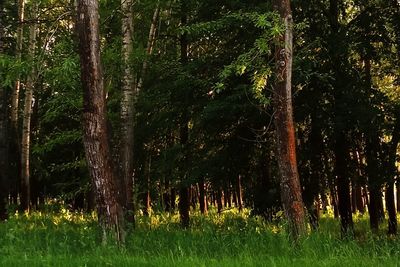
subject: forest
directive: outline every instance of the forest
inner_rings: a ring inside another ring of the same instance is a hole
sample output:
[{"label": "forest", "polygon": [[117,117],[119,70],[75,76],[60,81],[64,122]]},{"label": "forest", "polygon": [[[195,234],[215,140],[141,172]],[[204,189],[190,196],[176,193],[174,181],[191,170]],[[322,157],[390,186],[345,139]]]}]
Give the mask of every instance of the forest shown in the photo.
[{"label": "forest", "polygon": [[0,266],[347,266],[398,266],[400,243],[398,232],[400,203],[400,0],[8,0],[0,0]]}]

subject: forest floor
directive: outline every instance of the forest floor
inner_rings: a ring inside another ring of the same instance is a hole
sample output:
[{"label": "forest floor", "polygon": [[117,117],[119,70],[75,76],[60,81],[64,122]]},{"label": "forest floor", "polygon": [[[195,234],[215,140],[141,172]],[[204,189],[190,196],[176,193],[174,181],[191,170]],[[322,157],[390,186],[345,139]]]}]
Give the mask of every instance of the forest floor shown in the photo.
[{"label": "forest floor", "polygon": [[400,266],[400,240],[386,237],[384,228],[379,235],[372,235],[368,228],[368,217],[360,215],[355,217],[356,239],[341,239],[338,222],[329,216],[322,217],[319,231],[311,233],[295,245],[290,242],[285,231],[285,227],[280,219],[268,224],[258,217],[248,217],[248,211],[240,214],[235,210],[228,210],[219,216],[211,211],[209,216],[193,215],[191,229],[187,230],[180,229],[178,215],[154,214],[150,218],[138,216],[136,228],[128,233],[125,246],[119,248],[112,244],[102,246],[99,242],[99,233],[94,214],[71,213],[64,209],[57,212],[34,212],[29,215],[19,214],[11,216],[9,220],[0,224],[0,266],[133,266],[216,266],[238,267],[253,266],[381,266]]}]

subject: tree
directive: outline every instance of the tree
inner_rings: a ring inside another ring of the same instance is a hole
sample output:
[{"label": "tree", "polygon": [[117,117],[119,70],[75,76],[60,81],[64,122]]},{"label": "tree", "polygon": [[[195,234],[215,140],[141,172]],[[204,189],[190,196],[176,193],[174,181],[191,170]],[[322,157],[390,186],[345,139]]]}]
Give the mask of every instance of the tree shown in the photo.
[{"label": "tree", "polygon": [[[25,0],[18,0],[18,19],[17,38],[17,42],[16,47],[17,51],[17,60],[21,61],[22,57],[23,42],[23,38],[25,14]],[[15,83],[15,87],[12,94],[11,109],[11,122],[15,135],[18,131],[18,116],[19,100],[19,96],[21,85],[20,77],[19,76]]]},{"label": "tree", "polygon": [[121,118],[121,149],[122,175],[122,180],[123,186],[121,189],[123,204],[128,221],[134,222],[133,205],[133,186],[135,177],[134,162],[134,136],[135,110],[138,94],[136,86],[136,82],[134,77],[134,73],[130,59],[132,55],[133,46],[132,42],[133,34],[133,13],[132,9],[133,2],[129,0],[121,0],[122,12],[122,35],[123,33],[122,44],[123,66],[124,72],[122,80]]},{"label": "tree", "polygon": [[[188,228],[190,223],[190,187],[187,180],[188,179],[187,175],[188,173],[187,169],[188,155],[189,128],[188,123],[189,123],[188,106],[187,99],[183,99],[183,109],[180,120],[180,143],[183,148],[183,164],[181,172],[181,181],[179,191],[179,210],[181,222],[182,227]],[[188,41],[187,34],[183,33],[180,37],[180,60],[183,68],[187,64],[188,60]],[[181,0],[181,26],[187,25],[187,0]]]},{"label": "tree", "polygon": [[290,4],[290,0],[283,0],[275,2],[275,8],[278,12],[284,24],[284,30],[279,38],[276,50],[276,81],[274,91],[273,103],[274,107],[274,123],[276,128],[277,150],[277,158],[280,176],[280,184],[282,201],[289,224],[291,236],[296,239],[305,232],[305,221],[304,206],[302,198],[299,177],[297,168],[295,135],[293,118],[291,86],[293,46],[292,42],[293,38],[293,22]]},{"label": "tree", "polygon": [[103,233],[103,242],[107,241],[108,234],[111,234],[119,243],[124,241],[123,215],[121,206],[117,199],[116,180],[113,172],[107,135],[105,95],[100,56],[100,48],[98,12],[98,0],[83,0],[78,2],[77,29],[79,37],[79,51],[81,63],[81,78],[84,92],[83,117],[83,139],[89,171],[95,191],[98,217]]},{"label": "tree", "polygon": [[[7,103],[8,97],[6,92],[6,88],[0,83],[0,188],[1,186],[0,195],[0,220],[3,220],[7,218],[6,202],[7,192],[6,185],[8,178],[8,141],[8,112]],[[0,57],[3,56],[3,42],[4,32],[3,21],[0,21]],[[3,18],[3,2],[0,2],[0,19]]]},{"label": "tree", "polygon": [[36,22],[37,10],[37,5],[33,4],[31,13],[32,23],[30,26],[29,45],[29,49],[28,53],[31,61],[31,70],[27,78],[25,90],[22,133],[21,142],[21,208],[24,210],[29,212],[31,203],[31,169],[30,165],[31,143],[31,122],[33,107],[35,105],[33,96],[36,79],[36,70],[34,62],[35,56],[37,28]]}]

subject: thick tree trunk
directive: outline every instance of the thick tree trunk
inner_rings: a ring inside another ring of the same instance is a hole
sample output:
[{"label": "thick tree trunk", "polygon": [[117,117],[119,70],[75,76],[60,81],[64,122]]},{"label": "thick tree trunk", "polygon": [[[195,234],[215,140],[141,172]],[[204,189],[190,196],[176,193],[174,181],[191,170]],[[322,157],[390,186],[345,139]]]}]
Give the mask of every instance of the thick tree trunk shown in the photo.
[{"label": "thick tree trunk", "polygon": [[122,83],[121,116],[121,148],[122,180],[122,187],[120,188],[121,200],[123,204],[125,218],[130,222],[134,223],[134,215],[133,190],[135,170],[134,169],[134,134],[135,112],[135,105],[137,93],[133,71],[130,65],[130,57],[132,53],[133,23],[132,0],[121,0],[122,10],[122,52],[124,73]]},{"label": "thick tree trunk", "polygon": [[372,231],[378,232],[379,227],[381,204],[382,204],[381,187],[381,179],[379,171],[379,167],[378,160],[379,162],[378,153],[378,144],[379,140],[376,133],[372,133],[367,137],[366,144],[366,159],[367,165],[366,170],[368,178],[368,184],[370,196],[369,204],[370,226]]},{"label": "thick tree trunk", "polygon": [[102,239],[104,244],[107,240],[109,233],[119,242],[124,242],[123,217],[122,209],[117,199],[116,181],[114,177],[107,134],[105,95],[100,57],[99,23],[98,0],[82,0],[78,2],[78,10],[77,27],[79,35],[79,47],[81,63],[81,78],[84,92],[83,117],[83,122],[84,134],[83,139],[88,167],[95,193],[99,223],[103,231]]},{"label": "thick tree trunk", "polygon": [[186,186],[182,186],[179,190],[179,212],[180,216],[181,224],[184,229],[189,228],[190,224],[190,216],[189,212],[190,208],[190,188]]},{"label": "thick tree trunk", "polygon": [[274,119],[276,130],[277,152],[277,159],[279,167],[280,177],[280,184],[282,201],[289,224],[291,236],[296,239],[305,232],[305,215],[297,166],[295,142],[295,137],[292,106],[291,84],[292,66],[292,38],[293,24],[290,4],[290,0],[280,0],[275,2],[275,8],[279,13],[285,25],[285,31],[284,35],[280,37],[280,44],[277,48],[276,53],[277,74],[273,101],[275,114]]},{"label": "thick tree trunk", "polygon": [[[8,98],[7,93],[4,87],[0,84],[0,220],[4,220],[7,219],[6,199],[9,191],[8,180],[8,173],[9,169],[8,160],[8,125],[8,114],[7,102]],[[0,23],[0,55],[2,55],[4,45],[3,41],[4,33],[4,27],[2,23]],[[0,5],[0,19],[3,15],[3,3],[1,0]]]},{"label": "thick tree trunk", "polygon": [[[31,203],[31,188],[30,165],[30,149],[31,141],[30,143],[31,127],[31,120],[34,102],[33,93],[34,89],[34,85],[36,78],[36,70],[34,64],[30,73],[27,78],[25,92],[22,135],[21,144],[21,209],[29,212],[30,207]],[[29,56],[33,62],[35,54],[36,46],[36,24],[37,23],[33,22],[30,27],[29,48]],[[33,17],[37,15],[36,12],[32,12],[32,16],[33,20],[36,20]]]},{"label": "thick tree trunk", "polygon": [[348,169],[349,155],[349,147],[347,139],[347,129],[342,125],[345,118],[340,116],[343,114],[343,108],[340,104],[344,97],[343,91],[347,81],[344,81],[345,73],[337,66],[341,66],[344,56],[343,54],[339,53],[337,38],[339,34],[339,0],[329,0],[329,20],[331,31],[330,38],[335,41],[331,42],[330,52],[332,59],[332,66],[335,76],[333,97],[334,95],[334,112],[335,116],[334,121],[334,132],[335,146],[333,150],[335,159],[335,172],[337,185],[338,203],[338,211],[341,222],[341,230],[343,235],[353,235],[354,232],[351,205],[350,184],[350,178]]},{"label": "thick tree trunk", "polygon": [[338,212],[340,217],[341,223],[341,228],[342,234],[346,235],[348,234],[352,235],[353,231],[353,223],[351,206],[350,185],[350,181],[348,171],[349,151],[346,137],[344,133],[341,131],[336,134],[336,142],[334,150],[335,158],[335,172],[337,179],[338,208]]},{"label": "thick tree trunk", "polygon": [[311,119],[310,147],[311,148],[310,163],[310,172],[309,179],[302,179],[308,181],[303,185],[305,186],[304,197],[304,201],[308,211],[308,216],[309,216],[311,225],[313,229],[317,229],[319,225],[319,208],[316,204],[320,190],[320,186],[324,168],[323,163],[321,159],[322,155],[323,144],[322,129],[318,125],[317,118],[316,114],[312,114]]}]

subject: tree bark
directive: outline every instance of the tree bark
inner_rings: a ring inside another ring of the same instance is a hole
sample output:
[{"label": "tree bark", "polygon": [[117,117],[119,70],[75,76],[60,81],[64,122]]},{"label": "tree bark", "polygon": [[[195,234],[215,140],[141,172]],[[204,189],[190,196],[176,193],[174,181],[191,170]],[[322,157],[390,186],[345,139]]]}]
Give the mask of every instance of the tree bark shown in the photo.
[{"label": "tree bark", "polygon": [[96,199],[98,218],[103,233],[102,238],[103,243],[106,243],[110,233],[117,242],[124,242],[123,215],[122,209],[117,199],[116,181],[113,172],[110,150],[107,135],[105,95],[100,57],[99,23],[98,0],[80,0],[78,3],[78,10],[77,27],[79,35],[79,48],[81,64],[81,78],[84,92],[83,105],[83,139],[88,167],[95,193]]},{"label": "tree bark", "polygon": [[242,188],[242,176],[239,174],[236,180],[236,189],[237,203],[239,211],[240,213],[243,209],[243,205]]},{"label": "tree bark", "polygon": [[340,218],[341,224],[341,230],[343,235],[352,235],[353,231],[353,223],[351,206],[350,185],[350,181],[348,171],[349,151],[347,141],[345,134],[342,130],[337,130],[336,137],[336,142],[334,150],[335,160],[335,172],[337,179],[338,210]]},{"label": "tree bark", "polygon": [[151,185],[151,155],[149,155],[149,159],[147,161],[146,167],[145,165],[146,170],[145,171],[145,175],[146,179],[144,189],[145,187],[144,204],[144,208],[143,213],[145,216],[149,216],[150,215],[151,207],[151,195],[150,191]]},{"label": "tree bark", "polygon": [[121,153],[122,175],[122,185],[121,192],[125,218],[130,222],[134,223],[134,216],[133,189],[135,176],[134,163],[134,134],[135,112],[135,105],[137,94],[133,72],[130,62],[130,57],[132,53],[133,21],[132,0],[121,0],[122,10],[122,52],[124,73],[123,77],[122,86],[121,113]]},{"label": "tree bark", "polygon": [[[8,96],[6,91],[0,82],[0,189],[0,220],[4,220],[7,219],[6,198],[7,198],[9,186],[8,185],[8,173],[9,169],[8,160],[8,115],[8,111],[7,104]],[[0,55],[4,54],[3,53],[3,49],[4,45],[3,41],[4,33],[4,27],[2,23],[0,23]],[[3,0],[0,3],[0,19],[3,15]]]},{"label": "tree bark", "polygon": [[[17,36],[17,40],[16,49],[17,47],[16,56],[18,61],[21,61],[22,56],[23,42],[23,30],[25,11],[25,0],[18,0],[18,21]],[[10,118],[12,127],[14,132],[18,134],[18,117],[19,97],[20,89],[21,85],[20,78],[18,78],[15,83],[15,87],[12,93],[11,106],[11,111]]]},{"label": "tree bark", "polygon": [[207,215],[208,211],[207,202],[207,192],[206,185],[204,181],[204,179],[203,179],[198,183],[199,189],[199,201],[201,214],[206,215]]},{"label": "tree bark", "polygon": [[366,144],[366,159],[367,165],[366,170],[368,178],[368,187],[370,195],[369,203],[369,207],[370,223],[371,230],[377,233],[379,228],[380,215],[379,214],[381,198],[381,185],[378,162],[379,161],[378,154],[378,149],[377,144],[379,141],[378,137],[376,133],[372,133],[367,137]]},{"label": "tree bark", "polygon": [[[182,100],[184,104],[183,110],[181,115],[180,128],[180,142],[182,146],[184,155],[184,163],[181,172],[181,182],[179,192],[179,209],[182,227],[184,228],[188,228],[190,223],[190,186],[183,180],[188,177],[183,173],[186,173],[187,164],[186,164],[188,155],[187,150],[187,145],[189,137],[189,132],[188,123],[189,121],[187,108],[187,99]],[[184,66],[187,64],[188,58],[188,43],[187,34],[183,33],[180,37],[180,57],[181,65]],[[185,26],[187,23],[187,13],[186,0],[181,0],[181,26]]]},{"label": "tree bark", "polygon": [[148,58],[152,53],[154,46],[156,38],[157,23],[159,16],[160,10],[159,6],[159,2],[157,2],[156,7],[154,11],[150,28],[147,42],[146,51],[146,56],[143,62],[142,68],[139,80],[137,84],[137,91],[140,92],[143,86],[143,83],[147,72],[148,66]]},{"label": "tree bark", "polygon": [[[400,110],[396,115],[396,119],[394,128],[392,134],[392,138],[390,143],[389,160],[389,173],[390,177],[386,187],[386,206],[389,217],[388,222],[388,235],[397,235],[397,220],[395,202],[394,187],[395,179],[394,175],[397,171],[396,162],[397,150],[398,144],[400,140]],[[399,206],[399,202],[397,205]]]},{"label": "tree bark", "polygon": [[34,61],[36,46],[36,25],[34,16],[38,13],[34,11],[38,9],[35,6],[33,9],[32,16],[33,22],[30,27],[29,44],[29,49],[28,53],[32,64],[30,73],[27,78],[25,92],[23,120],[21,146],[21,209],[29,212],[31,203],[31,188],[30,165],[30,147],[31,143],[30,139],[31,131],[31,120],[34,102],[33,94],[34,92],[34,85],[36,78],[36,69],[34,65]]},{"label": "tree bark", "polygon": [[334,169],[336,177],[338,201],[338,212],[340,217],[342,234],[346,236],[354,233],[351,205],[350,186],[350,181],[348,168],[349,156],[349,147],[347,137],[347,130],[345,125],[344,127],[342,122],[346,118],[340,117],[343,112],[343,108],[340,104],[344,97],[343,88],[347,85],[343,78],[347,75],[337,66],[341,66],[343,61],[343,55],[339,51],[336,39],[339,38],[339,0],[329,0],[329,20],[331,32],[330,37],[333,42],[331,42],[330,52],[332,59],[332,66],[335,76],[333,98],[334,96],[334,132],[335,146],[333,150],[335,159],[335,164]]},{"label": "tree bark", "polygon": [[276,50],[276,61],[277,65],[276,74],[276,79],[273,102],[275,114],[274,120],[276,131],[277,158],[280,175],[280,184],[282,201],[287,218],[289,222],[289,230],[293,238],[296,239],[305,233],[305,215],[297,166],[295,142],[295,137],[293,117],[291,88],[293,35],[293,22],[289,0],[280,0],[275,2],[275,8],[279,13],[282,20],[285,26],[285,34],[279,37],[280,44]]}]

